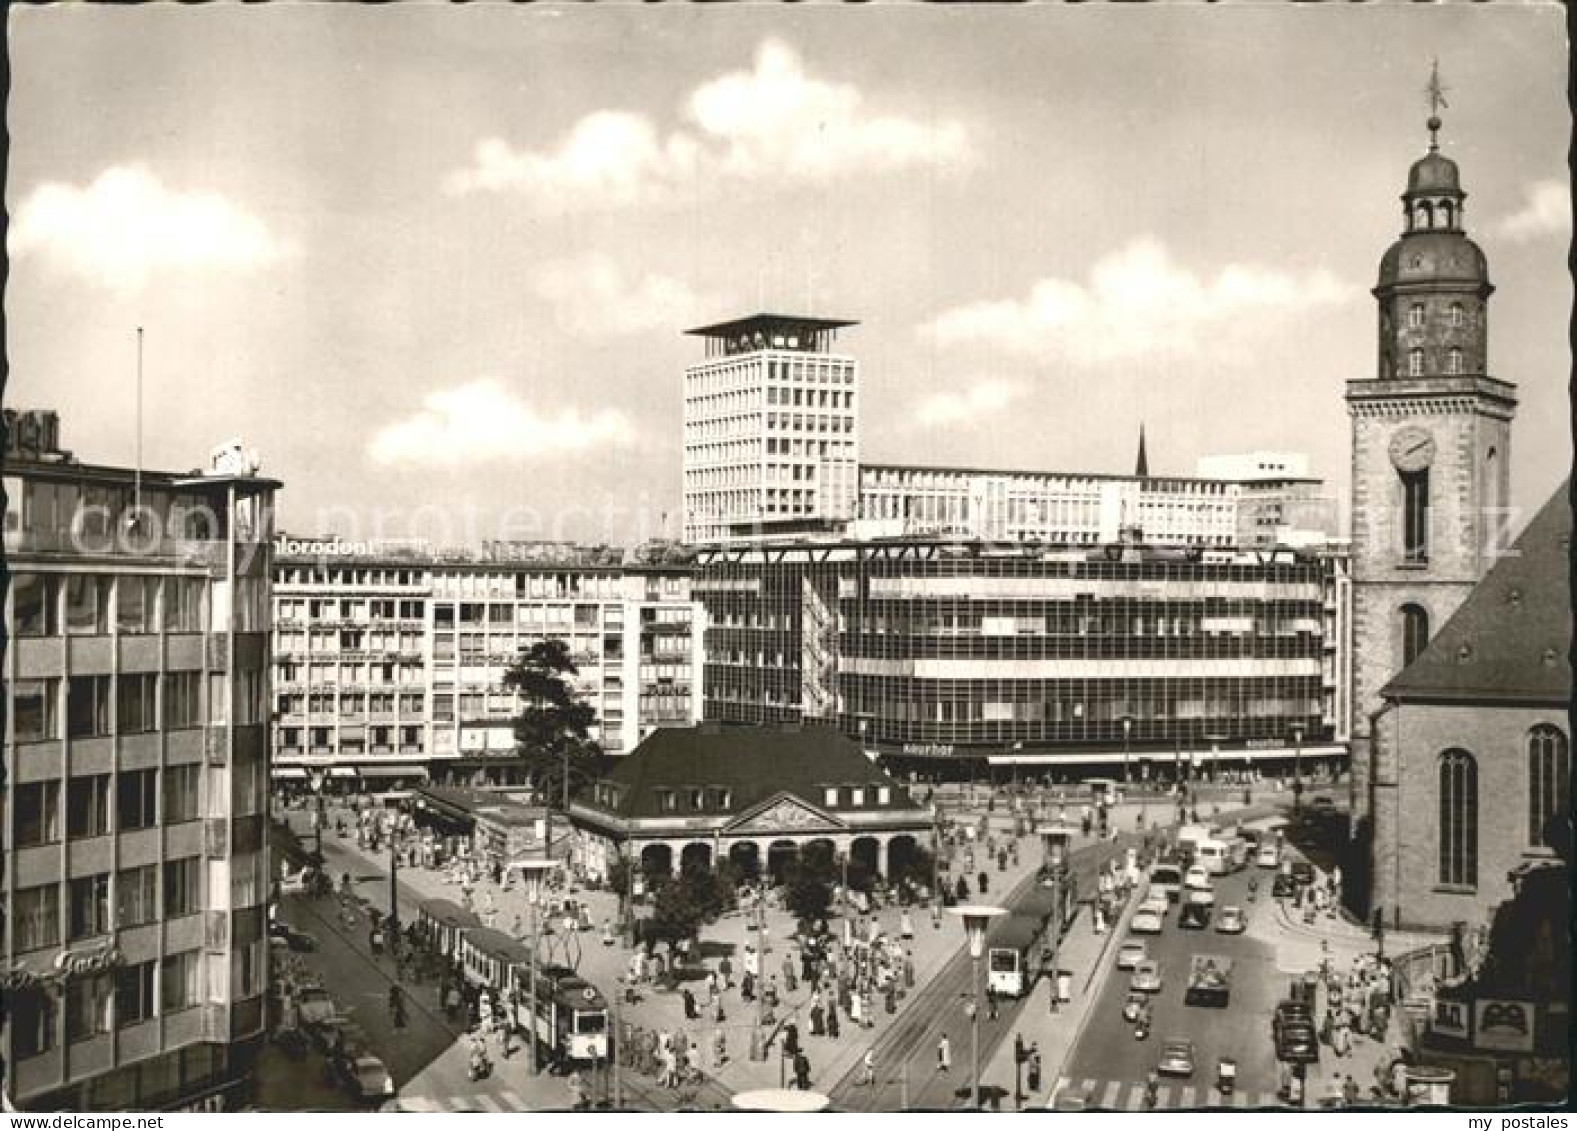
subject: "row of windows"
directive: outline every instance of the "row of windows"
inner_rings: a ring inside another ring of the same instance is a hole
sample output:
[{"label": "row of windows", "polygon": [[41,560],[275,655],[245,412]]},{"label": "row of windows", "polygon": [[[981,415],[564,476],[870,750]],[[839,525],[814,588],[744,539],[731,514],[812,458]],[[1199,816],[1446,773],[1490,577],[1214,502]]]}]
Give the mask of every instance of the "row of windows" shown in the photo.
[{"label": "row of windows", "polygon": [[199,819],[199,790],[202,768],[199,764],[168,765],[162,772],[156,769],[124,770],[119,773],[69,777],[64,790],[58,778],[12,786],[12,846],[24,848],[59,843],[63,829],[67,840],[78,840],[150,828],[160,824],[174,825]]},{"label": "row of windows", "polygon": [[[18,889],[13,902],[14,936],[18,952],[31,952],[108,934],[112,931],[202,912],[203,860],[194,856],[119,871],[115,877],[113,915],[111,900],[111,875],[106,873]],[[67,905],[62,908],[63,889]]]},{"label": "row of windows", "polygon": [[[40,574],[20,572],[11,575],[13,632],[22,637],[58,636],[63,631],[71,635],[138,634],[165,632],[200,632],[205,630],[206,582],[203,578],[158,577],[135,575]],[[266,617],[255,628],[266,627]]]},{"label": "row of windows", "polygon": [[[1440,755],[1437,773],[1438,789],[1438,838],[1437,875],[1442,886],[1475,888],[1478,882],[1479,800],[1479,777],[1476,757],[1464,749],[1451,749]],[[1526,738],[1527,796],[1526,842],[1530,847],[1546,848],[1558,845],[1556,822],[1570,822],[1570,753],[1567,735],[1553,725],[1534,726]]]},{"label": "row of windows", "polygon": [[[231,677],[226,673],[209,673],[205,716],[201,671],[85,676],[16,680],[11,687],[16,742],[46,741],[61,738],[61,718],[65,718],[64,736],[73,739],[127,735],[197,727],[205,721],[223,724],[230,712],[233,691],[235,723],[247,726],[265,721],[267,708],[264,700],[265,672],[242,668]],[[62,685],[65,691],[64,711],[60,710]]]},{"label": "row of windows", "polygon": [[[201,951],[193,950],[123,967],[107,973],[68,980],[60,997],[42,988],[7,996],[14,1053],[21,1060],[54,1049],[62,1036],[70,1044],[199,1005],[205,1000],[247,999],[262,992],[266,968],[265,942],[259,941],[236,947],[227,964],[217,954],[205,960]],[[189,1049],[162,1059],[165,1077],[195,1050]],[[134,1104],[110,1101],[94,1110],[130,1110]],[[213,1064],[212,1050],[204,1046],[200,1059],[206,1069]],[[146,1072],[150,1065],[130,1066],[133,1082],[139,1070]],[[162,1093],[168,1095],[175,1090],[173,1083]],[[122,1078],[127,1068],[114,1075]]]}]

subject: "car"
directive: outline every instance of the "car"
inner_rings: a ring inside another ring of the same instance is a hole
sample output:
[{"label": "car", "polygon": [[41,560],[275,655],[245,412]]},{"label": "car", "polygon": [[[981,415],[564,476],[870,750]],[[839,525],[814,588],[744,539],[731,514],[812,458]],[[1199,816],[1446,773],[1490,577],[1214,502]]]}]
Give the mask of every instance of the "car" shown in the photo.
[{"label": "car", "polygon": [[1294,998],[1289,998],[1278,1003],[1273,1014],[1272,1022],[1273,1034],[1279,1040],[1282,1031],[1288,1024],[1312,1024],[1312,1011],[1308,1001]]},{"label": "car", "polygon": [[1168,1039],[1163,1043],[1157,1067],[1157,1073],[1161,1075],[1191,1077],[1194,1071],[1194,1047],[1192,1041],[1183,1039]]},{"label": "car", "polygon": [[1312,799],[1311,804],[1312,808],[1316,810],[1328,813],[1334,811],[1335,807],[1334,800],[1328,795],[1318,795]]},{"label": "car", "polygon": [[296,991],[295,1002],[298,1009],[301,1023],[306,1026],[317,1026],[325,1023],[335,1017],[338,1011],[336,1005],[326,990],[316,986],[307,986]]},{"label": "car", "polygon": [[1071,1091],[1064,1091],[1058,1095],[1052,1104],[1048,1106],[1046,1110],[1065,1112],[1082,1112],[1094,1110],[1095,1106],[1093,1098],[1085,1094]]},{"label": "car", "polygon": [[1255,865],[1260,868],[1275,868],[1279,866],[1280,860],[1279,849],[1273,844],[1264,844],[1257,851],[1255,855]]},{"label": "car", "polygon": [[271,942],[283,945],[290,951],[299,952],[311,952],[317,950],[317,940],[311,935],[297,930],[286,923],[277,921],[270,924],[269,933]]},{"label": "car", "polygon": [[1229,905],[1222,908],[1215,925],[1215,929],[1218,933],[1229,934],[1240,934],[1247,928],[1243,908],[1233,905]]},{"label": "car", "polygon": [[1130,991],[1138,993],[1160,993],[1162,986],[1160,963],[1151,958],[1141,962],[1134,968],[1130,981]]},{"label": "car", "polygon": [[1313,866],[1306,860],[1295,860],[1291,866],[1290,873],[1293,879],[1300,885],[1311,885],[1315,879],[1315,872]]},{"label": "car", "polygon": [[1165,912],[1147,904],[1136,911],[1130,923],[1130,932],[1136,934],[1158,934],[1162,932],[1165,920]]},{"label": "car", "polygon": [[1141,940],[1128,940],[1121,945],[1117,954],[1116,965],[1119,970],[1132,970],[1140,963],[1148,959],[1148,951],[1147,944]]},{"label": "car", "polygon": [[1299,886],[1297,881],[1290,873],[1278,873],[1273,880],[1272,894],[1273,898],[1289,898],[1294,897],[1298,894]]},{"label": "car", "polygon": [[1275,1042],[1277,1059],[1293,1063],[1311,1063],[1319,1060],[1319,1048],[1313,1024],[1307,1021],[1291,1021],[1282,1026],[1280,1033]]},{"label": "car", "polygon": [[382,1060],[364,1049],[351,1049],[329,1056],[328,1069],[332,1080],[356,1098],[363,1101],[384,1101],[396,1093],[392,1079]]},{"label": "car", "polygon": [[1202,865],[1192,865],[1187,871],[1184,878],[1184,885],[1185,889],[1209,891],[1213,886],[1211,876],[1207,868]]}]

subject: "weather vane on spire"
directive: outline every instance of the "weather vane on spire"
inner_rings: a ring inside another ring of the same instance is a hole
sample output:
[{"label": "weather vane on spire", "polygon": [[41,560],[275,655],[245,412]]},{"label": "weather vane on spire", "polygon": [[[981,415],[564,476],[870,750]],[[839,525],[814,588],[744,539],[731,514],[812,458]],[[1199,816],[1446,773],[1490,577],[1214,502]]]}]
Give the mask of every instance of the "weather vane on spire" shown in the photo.
[{"label": "weather vane on spire", "polygon": [[1432,61],[1432,69],[1430,79],[1426,87],[1426,93],[1430,101],[1431,115],[1426,124],[1431,134],[1430,151],[1434,152],[1438,150],[1437,134],[1442,124],[1437,112],[1442,108],[1450,108],[1444,96],[1448,88],[1440,80],[1438,64],[1438,57]]}]

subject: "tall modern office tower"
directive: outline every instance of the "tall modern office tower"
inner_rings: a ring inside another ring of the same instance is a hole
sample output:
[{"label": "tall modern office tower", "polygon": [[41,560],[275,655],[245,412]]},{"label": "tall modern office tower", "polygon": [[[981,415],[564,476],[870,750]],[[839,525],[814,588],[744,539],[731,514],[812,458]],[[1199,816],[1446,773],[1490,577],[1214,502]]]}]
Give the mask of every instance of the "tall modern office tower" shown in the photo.
[{"label": "tall modern office tower", "polygon": [[706,359],[687,368],[684,379],[683,539],[687,544],[752,541],[827,533],[856,517],[858,498],[857,361],[831,351],[837,330],[857,324],[848,321],[758,313],[747,318],[686,331],[706,340]]},{"label": "tall modern office tower", "polygon": [[273,482],[255,475],[255,462],[232,443],[214,451],[207,471],[173,474],[84,464],[59,449],[54,413],[5,413],[5,549],[11,574],[4,609],[4,937],[0,947],[5,1099],[23,1111],[225,1110],[242,1102],[265,1031],[269,874],[266,830]]}]

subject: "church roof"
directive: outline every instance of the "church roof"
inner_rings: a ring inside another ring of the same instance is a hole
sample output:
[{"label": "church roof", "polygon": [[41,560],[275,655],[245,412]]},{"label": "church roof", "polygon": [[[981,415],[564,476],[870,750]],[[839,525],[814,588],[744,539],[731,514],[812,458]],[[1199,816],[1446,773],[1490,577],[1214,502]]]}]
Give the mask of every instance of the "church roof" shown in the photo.
[{"label": "church roof", "polygon": [[618,798],[612,810],[624,817],[672,817],[674,812],[661,810],[657,790],[699,787],[726,789],[732,794],[728,812],[739,814],[785,791],[819,806],[826,786],[892,786],[892,808],[913,808],[905,790],[866,756],[859,745],[834,728],[812,724],[769,727],[709,724],[683,728],[659,728],[619,762],[603,781],[618,788]]},{"label": "church roof", "polygon": [[1383,255],[1379,270],[1378,286],[1383,288],[1400,282],[1451,282],[1488,285],[1488,269],[1486,255],[1473,240],[1460,232],[1436,230],[1408,232],[1394,242]]},{"label": "church roof", "polygon": [[1570,593],[1570,545],[1572,518],[1569,480],[1558,489],[1417,658],[1382,690],[1384,698],[1400,701],[1456,700],[1566,704],[1572,693],[1572,672],[1569,654],[1573,623]]},{"label": "church roof", "polygon": [[1414,163],[1409,172],[1407,191],[1409,195],[1428,193],[1444,193],[1461,195],[1459,171],[1455,162],[1432,149],[1428,154]]}]

